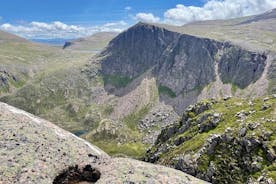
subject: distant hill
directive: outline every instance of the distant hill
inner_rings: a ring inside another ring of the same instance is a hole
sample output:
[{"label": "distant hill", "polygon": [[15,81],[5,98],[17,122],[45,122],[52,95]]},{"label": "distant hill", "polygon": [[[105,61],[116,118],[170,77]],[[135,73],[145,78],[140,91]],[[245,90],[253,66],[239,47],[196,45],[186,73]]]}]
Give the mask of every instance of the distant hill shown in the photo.
[{"label": "distant hill", "polygon": [[276,19],[276,9],[274,9],[269,11],[268,11],[260,15],[257,15],[253,16],[242,22],[239,24],[246,24],[256,22],[268,20],[272,19]]},{"label": "distant hill", "polygon": [[68,39],[57,38],[55,39],[31,39],[31,41],[39,43],[43,43],[56,46],[63,46],[65,43],[66,41],[67,43]]},{"label": "distant hill", "polygon": [[103,47],[107,45],[108,42],[118,35],[118,33],[112,32],[98,32],[100,33],[96,33],[91,36],[85,38],[81,38],[74,40],[68,41],[63,45],[63,49],[82,50],[99,52]]},{"label": "distant hill", "polygon": [[1,30],[0,31],[0,41],[8,41],[8,40],[12,41],[10,40],[15,41],[21,41],[23,42],[28,40],[25,39],[20,37],[13,34],[8,33]]}]

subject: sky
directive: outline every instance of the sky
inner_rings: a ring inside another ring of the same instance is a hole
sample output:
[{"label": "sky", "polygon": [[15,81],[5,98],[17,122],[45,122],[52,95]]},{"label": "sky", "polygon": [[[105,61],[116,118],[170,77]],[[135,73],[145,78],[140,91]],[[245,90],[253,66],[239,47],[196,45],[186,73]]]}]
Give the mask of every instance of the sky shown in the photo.
[{"label": "sky", "polygon": [[0,29],[30,39],[47,39],[58,38],[71,39],[88,36],[97,32],[108,31],[112,31],[121,32],[139,21],[154,23],[162,23],[176,25],[183,25],[195,21],[233,18],[257,14],[276,8],[276,0],[43,0],[7,0],[5,1],[0,1]]}]

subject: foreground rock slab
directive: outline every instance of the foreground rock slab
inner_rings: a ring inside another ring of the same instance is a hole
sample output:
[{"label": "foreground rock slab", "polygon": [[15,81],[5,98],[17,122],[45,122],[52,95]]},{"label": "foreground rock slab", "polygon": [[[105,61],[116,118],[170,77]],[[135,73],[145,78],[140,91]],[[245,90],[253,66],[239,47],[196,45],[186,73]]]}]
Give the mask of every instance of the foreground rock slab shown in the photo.
[{"label": "foreground rock slab", "polygon": [[182,172],[161,166],[126,158],[111,158],[105,152],[85,141],[45,120],[34,116],[26,112],[0,102],[0,184],[19,183],[42,183],[40,184],[57,182],[62,183],[91,183],[95,182],[100,183],[182,183],[180,184],[207,183]]}]

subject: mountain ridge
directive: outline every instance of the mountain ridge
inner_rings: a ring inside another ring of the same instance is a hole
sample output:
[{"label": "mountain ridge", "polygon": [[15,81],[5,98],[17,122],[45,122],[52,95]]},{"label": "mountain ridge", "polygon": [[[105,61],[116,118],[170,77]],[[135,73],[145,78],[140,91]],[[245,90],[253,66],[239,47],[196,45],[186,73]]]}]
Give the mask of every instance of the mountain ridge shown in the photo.
[{"label": "mountain ridge", "polygon": [[[197,38],[197,37],[170,31],[154,25],[142,23],[138,23],[112,40],[105,50],[100,54],[101,66],[101,71],[103,75],[114,76],[121,78],[125,78],[130,81],[141,75],[148,70],[153,67],[153,74],[157,79],[158,85],[166,87],[178,96],[183,92],[197,91],[199,92],[209,84],[215,81],[215,75],[218,75],[221,80],[224,84],[230,83],[241,89],[248,87],[251,83],[255,83],[262,75],[267,62],[267,53],[247,51],[241,47],[232,44],[228,42],[221,42],[206,38]],[[218,74],[215,71],[215,64],[218,63]],[[141,39],[139,38],[141,34],[149,36]],[[184,108],[185,106],[178,107],[178,109]]]},{"label": "mountain ridge", "polygon": [[[111,41],[109,46],[105,45],[101,48],[101,52],[96,55],[87,50],[61,49],[54,52],[31,50],[23,50],[27,57],[21,53],[17,53],[22,47],[5,47],[9,52],[5,53],[0,48],[0,56],[6,56],[0,60],[6,63],[10,70],[23,64],[22,58],[29,62],[23,69],[39,68],[24,83],[19,85],[11,83],[14,88],[1,92],[1,101],[28,111],[51,121],[63,128],[84,138],[113,155],[125,155],[140,159],[145,153],[147,148],[154,143],[163,128],[169,125],[177,123],[185,107],[207,98],[215,98],[219,99],[228,96],[251,98],[275,93],[276,88],[276,60],[274,48],[275,40],[273,30],[272,20],[239,26],[235,25],[246,18],[236,20],[216,21],[202,23],[180,27],[158,26],[140,23],[119,35]],[[245,43],[249,43],[250,47],[244,46]],[[8,78],[8,82],[13,82]]]}]

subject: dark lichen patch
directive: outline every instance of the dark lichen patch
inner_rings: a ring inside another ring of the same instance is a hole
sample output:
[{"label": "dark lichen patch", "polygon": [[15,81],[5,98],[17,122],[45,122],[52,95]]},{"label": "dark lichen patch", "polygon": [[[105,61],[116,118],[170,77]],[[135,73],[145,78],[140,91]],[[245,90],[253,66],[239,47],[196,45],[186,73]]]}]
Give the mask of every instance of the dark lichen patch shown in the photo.
[{"label": "dark lichen patch", "polygon": [[101,175],[100,171],[96,169],[91,167],[91,165],[87,165],[83,167],[80,167],[77,165],[73,166],[71,166],[63,171],[54,179],[53,184],[76,184],[82,182],[90,182],[94,183],[95,182],[99,179]]}]

